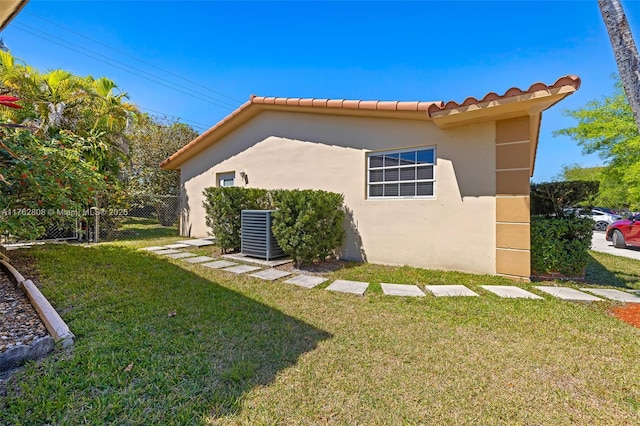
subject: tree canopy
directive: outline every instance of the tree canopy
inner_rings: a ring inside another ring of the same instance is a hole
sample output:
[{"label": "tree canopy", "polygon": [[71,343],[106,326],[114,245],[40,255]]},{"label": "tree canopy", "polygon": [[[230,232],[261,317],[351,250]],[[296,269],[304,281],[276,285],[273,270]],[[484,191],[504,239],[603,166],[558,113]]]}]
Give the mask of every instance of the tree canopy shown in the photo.
[{"label": "tree canopy", "polygon": [[[596,153],[608,164],[594,175],[595,179],[600,182],[600,193],[595,203],[617,207],[630,207],[635,208],[640,205],[640,137],[631,108],[623,91],[620,82],[616,80],[614,93],[599,100],[592,100],[583,107],[575,110],[565,111],[566,115],[578,121],[578,125],[556,131],[555,134],[568,136],[575,140],[582,148],[584,153],[589,154]],[[564,169],[564,177],[568,179],[575,179],[578,167],[569,166]]]},{"label": "tree canopy", "polygon": [[78,76],[60,69],[42,73],[15,58],[8,52],[0,51],[0,150],[0,235],[9,235],[22,239],[38,238],[50,226],[64,219],[65,215],[77,214],[93,204],[96,197],[106,200],[122,200],[125,190],[143,190],[175,195],[178,189],[177,174],[159,170],[158,163],[168,155],[195,137],[195,132],[185,125],[178,123],[160,123],[147,115],[141,114],[136,106],[129,102],[127,94],[119,89],[115,82],[106,77]]}]

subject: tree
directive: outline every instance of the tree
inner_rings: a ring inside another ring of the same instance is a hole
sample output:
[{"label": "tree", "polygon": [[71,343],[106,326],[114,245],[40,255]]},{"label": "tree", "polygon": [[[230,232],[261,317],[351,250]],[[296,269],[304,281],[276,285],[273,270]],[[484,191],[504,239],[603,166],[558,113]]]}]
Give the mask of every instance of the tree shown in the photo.
[{"label": "tree", "polygon": [[177,218],[177,203],[169,202],[165,196],[178,196],[180,192],[180,179],[178,171],[164,170],[158,166],[161,162],[182,147],[198,136],[197,132],[187,125],[166,119],[160,119],[144,114],[138,116],[133,124],[130,137],[131,143],[131,163],[126,172],[127,190],[131,196],[146,199],[154,206],[159,220],[162,225],[168,226],[173,224]]},{"label": "tree", "polygon": [[569,181],[595,181],[599,182],[599,188],[598,193],[592,201],[592,204],[596,206],[605,206],[617,209],[623,209],[629,207],[628,194],[628,189],[625,185],[621,184],[621,180],[614,169],[613,173],[606,167],[585,167],[576,164],[572,165],[564,165],[560,180]]},{"label": "tree", "polygon": [[598,0],[599,5],[610,39],[623,86],[630,104],[636,126],[640,131],[640,58],[631,31],[628,21],[619,0]]},{"label": "tree", "polygon": [[609,200],[616,203],[618,208],[623,206],[635,208],[640,205],[640,137],[631,108],[623,92],[621,82],[616,80],[614,93],[600,100],[592,100],[583,107],[575,110],[565,111],[565,115],[578,120],[577,126],[557,130],[554,134],[568,136],[575,140],[582,148],[584,153],[588,154],[597,153],[607,164],[602,173],[604,177],[601,182],[606,183],[601,187],[609,192]]},{"label": "tree", "polygon": [[82,158],[84,141],[71,133],[63,132],[54,138],[44,139],[25,129],[1,129],[0,134],[4,142],[0,149],[0,169],[4,180],[0,185],[0,235],[11,235],[20,239],[34,239],[42,236],[48,228],[73,216],[79,216],[97,192],[108,191],[109,185],[100,173]]},{"label": "tree", "polygon": [[95,196],[119,198],[121,185],[118,179],[122,166],[127,163],[127,124],[136,113],[136,108],[125,101],[126,93],[118,92],[115,83],[105,78],[80,77],[63,70],[56,70],[43,74],[14,58],[10,53],[0,51],[0,95],[20,98],[22,109],[0,108],[1,139],[0,150],[0,209],[3,216],[0,222],[0,234],[29,239],[40,237],[47,227],[61,220],[66,213],[80,214],[84,208],[92,204]]}]

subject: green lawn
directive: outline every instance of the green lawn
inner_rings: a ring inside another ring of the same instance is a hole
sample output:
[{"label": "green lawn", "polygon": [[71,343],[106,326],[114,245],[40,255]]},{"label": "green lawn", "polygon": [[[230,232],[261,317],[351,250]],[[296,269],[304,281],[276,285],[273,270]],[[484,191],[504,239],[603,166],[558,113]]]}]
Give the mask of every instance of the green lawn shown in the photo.
[{"label": "green lawn", "polygon": [[[307,289],[230,274],[136,251],[137,247],[175,242],[174,238],[104,244],[88,247],[65,245],[45,246],[31,250],[41,273],[42,289],[76,335],[78,341],[72,351],[60,351],[14,376],[5,396],[0,399],[0,424],[361,424],[365,425],[436,424],[639,424],[640,416],[640,330],[609,316],[610,303],[589,304],[564,302],[547,297],[542,301],[501,299],[479,288],[480,284],[514,284],[498,277],[429,271],[412,268],[354,264],[329,276],[373,282],[364,297]],[[590,283],[639,288],[640,262],[595,253],[588,271]],[[481,295],[476,298],[396,298],[382,295],[379,282],[434,284],[464,284]],[[201,248],[197,253],[218,254],[219,249]]]}]

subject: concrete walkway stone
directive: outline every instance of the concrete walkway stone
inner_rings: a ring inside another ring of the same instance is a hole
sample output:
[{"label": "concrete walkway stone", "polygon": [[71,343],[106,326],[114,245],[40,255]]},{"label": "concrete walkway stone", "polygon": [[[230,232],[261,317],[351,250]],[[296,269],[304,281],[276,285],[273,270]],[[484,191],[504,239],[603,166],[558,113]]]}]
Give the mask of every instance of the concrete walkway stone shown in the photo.
[{"label": "concrete walkway stone", "polygon": [[177,244],[172,244],[164,246],[165,248],[172,249],[181,249],[179,248],[193,247],[191,246],[186,244],[180,243],[175,243]]},{"label": "concrete walkway stone", "polygon": [[236,265],[238,266],[234,266],[222,269],[224,271],[231,272],[237,274],[242,274],[248,272],[256,271],[261,269],[260,267],[248,265]]},{"label": "concrete walkway stone", "polygon": [[365,292],[369,285],[369,283],[365,282],[354,281],[344,280],[336,280],[326,288],[326,290],[360,295],[362,296]]},{"label": "concrete walkway stone", "polygon": [[493,293],[497,295],[502,298],[515,298],[538,299],[543,299],[543,297],[534,294],[518,287],[514,286],[498,285],[499,286],[489,285],[482,285],[481,287],[488,291]]},{"label": "concrete walkway stone", "polygon": [[463,285],[428,285],[424,288],[431,292],[437,297],[446,297],[469,296],[478,296],[478,294],[469,289]]},{"label": "concrete walkway stone", "polygon": [[181,252],[177,253],[169,254],[166,256],[175,259],[179,259],[196,256],[198,255],[193,253],[187,252]]},{"label": "concrete walkway stone", "polygon": [[152,247],[148,247],[137,249],[140,251],[154,251],[161,250],[165,249],[165,247],[159,246],[150,246]]},{"label": "concrete walkway stone", "polygon": [[202,263],[211,261],[215,260],[214,258],[207,256],[199,256],[195,257],[191,257],[182,259],[184,261],[190,263]]},{"label": "concrete walkway stone", "polygon": [[249,275],[258,278],[265,280],[271,281],[285,277],[291,275],[291,272],[283,271],[275,269],[266,269]]},{"label": "concrete walkway stone", "polygon": [[237,263],[224,260],[219,260],[217,261],[200,264],[203,266],[218,269],[237,265]]},{"label": "concrete walkway stone", "polygon": [[423,297],[426,295],[418,286],[414,285],[399,284],[381,283],[382,290],[385,295],[398,296]]},{"label": "concrete walkway stone", "polygon": [[195,239],[193,240],[186,240],[178,241],[177,243],[181,244],[185,244],[191,246],[196,246],[198,247],[211,245],[215,244],[212,241],[204,239]]},{"label": "concrete walkway stone", "polygon": [[307,275],[299,275],[290,279],[285,281],[285,283],[292,284],[310,289],[328,280],[329,279],[321,277],[315,276]]},{"label": "concrete walkway stone", "polygon": [[174,249],[164,249],[160,250],[152,251],[152,253],[161,255],[165,255],[178,253],[181,251]]},{"label": "concrete walkway stone", "polygon": [[627,303],[640,303],[640,296],[632,294],[618,290],[612,289],[585,288],[584,288],[581,288],[580,290],[589,292],[609,299]]},{"label": "concrete walkway stone", "polygon": [[600,298],[569,287],[541,286],[536,286],[535,288],[541,291],[563,300],[580,301],[604,301]]}]

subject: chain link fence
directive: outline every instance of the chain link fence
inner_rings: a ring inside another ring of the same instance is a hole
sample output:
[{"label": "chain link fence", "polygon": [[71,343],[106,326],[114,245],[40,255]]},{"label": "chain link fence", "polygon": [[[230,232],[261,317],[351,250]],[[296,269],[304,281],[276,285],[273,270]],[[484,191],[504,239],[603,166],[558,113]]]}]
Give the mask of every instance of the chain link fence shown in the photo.
[{"label": "chain link fence", "polygon": [[134,239],[158,236],[174,236],[178,234],[177,226],[180,204],[179,196],[163,195],[143,195],[129,198],[124,202],[120,202],[116,205],[111,205],[98,201],[87,220],[87,229],[81,233],[86,236],[87,241],[93,242]]},{"label": "chain link fence", "polygon": [[[96,199],[95,205],[80,211],[60,211],[54,212],[56,219],[36,241],[76,241],[92,243],[107,241],[137,239],[178,235],[178,218],[180,206],[180,196],[166,195],[138,195],[119,200],[117,204],[110,204],[104,200]],[[34,241],[20,241],[9,235],[0,236],[0,244],[27,243]]]}]

